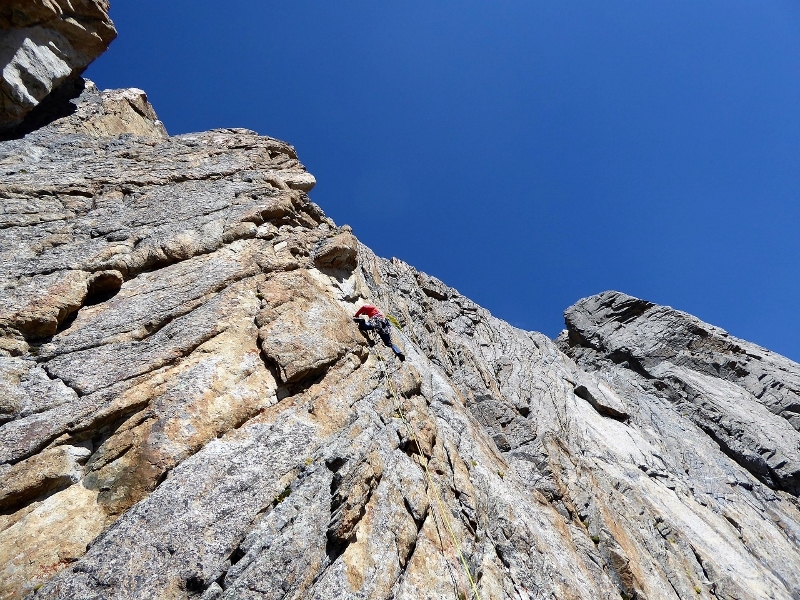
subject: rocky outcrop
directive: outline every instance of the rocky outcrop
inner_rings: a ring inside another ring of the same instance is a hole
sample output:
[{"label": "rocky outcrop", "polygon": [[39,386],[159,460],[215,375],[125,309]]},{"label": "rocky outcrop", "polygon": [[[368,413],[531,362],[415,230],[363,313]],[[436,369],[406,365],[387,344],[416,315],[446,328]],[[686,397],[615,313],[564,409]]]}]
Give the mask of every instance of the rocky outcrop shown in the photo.
[{"label": "rocky outcrop", "polygon": [[[381,259],[326,217],[307,195],[314,182],[288,144],[240,128],[166,137],[139,91],[100,93],[87,85],[73,113],[19,139],[0,143],[2,222],[0,226],[0,372],[0,508],[0,598],[469,598],[472,577],[481,598],[795,598],[800,596],[800,530],[795,463],[800,435],[793,425],[799,365],[739,340],[684,314],[612,292],[582,301],[567,312],[568,331],[556,341],[511,327],[442,282],[398,260]],[[393,334],[408,358],[401,364],[380,342],[360,332],[350,317],[364,300],[384,308],[403,328]],[[123,98],[144,120],[116,118],[102,98]]]},{"label": "rocky outcrop", "polygon": [[104,0],[6,0],[0,8],[0,63],[2,70],[0,81],[0,131],[18,126],[29,112],[64,82],[81,74],[92,61],[105,51],[116,36],[116,31],[108,15],[108,2]]},{"label": "rocky outcrop", "polygon": [[714,439],[726,453],[770,487],[785,490],[796,496],[800,493],[800,399],[800,375],[796,364],[763,348],[731,336],[723,330],[705,323],[690,315],[615,292],[608,292],[581,301],[566,311],[567,333],[562,338],[562,347],[583,366],[599,370],[610,370],[621,364],[634,373],[638,384],[671,402],[674,407]]}]

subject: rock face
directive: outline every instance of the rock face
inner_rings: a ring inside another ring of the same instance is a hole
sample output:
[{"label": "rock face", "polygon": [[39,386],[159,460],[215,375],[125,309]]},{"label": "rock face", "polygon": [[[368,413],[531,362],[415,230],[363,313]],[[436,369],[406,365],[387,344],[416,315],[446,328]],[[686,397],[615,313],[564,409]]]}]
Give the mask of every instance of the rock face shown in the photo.
[{"label": "rock face", "polygon": [[[567,311],[567,331],[556,341],[503,323],[450,287],[400,261],[379,258],[326,216],[306,195],[315,183],[286,143],[239,128],[168,137],[140,91],[99,92],[87,83],[70,114],[19,139],[0,143],[2,217],[0,237],[0,598],[405,599],[472,598],[471,576],[482,599],[647,598],[787,599],[800,597],[800,511],[798,507],[798,398],[800,366],[677,311],[611,292],[581,301]],[[393,334],[408,358],[404,363],[358,329],[350,317],[364,300],[380,306],[404,327]]]},{"label": "rock face", "polygon": [[702,322],[688,314],[615,292],[607,292],[577,303],[566,312],[567,331],[561,340],[563,349],[582,366],[594,370],[614,370],[621,364],[637,375],[631,377],[641,386],[671,402],[675,408],[711,437],[723,451],[768,486],[786,491],[795,496],[800,495],[800,449],[797,432],[800,428],[800,375],[796,364],[759,346],[731,337],[725,331]]},{"label": "rock face", "polygon": [[116,31],[108,16],[108,2],[104,0],[4,0],[0,10],[0,63],[2,70],[0,81],[0,132],[20,124],[26,115],[63,82],[82,73],[91,62],[106,50],[116,36]]}]

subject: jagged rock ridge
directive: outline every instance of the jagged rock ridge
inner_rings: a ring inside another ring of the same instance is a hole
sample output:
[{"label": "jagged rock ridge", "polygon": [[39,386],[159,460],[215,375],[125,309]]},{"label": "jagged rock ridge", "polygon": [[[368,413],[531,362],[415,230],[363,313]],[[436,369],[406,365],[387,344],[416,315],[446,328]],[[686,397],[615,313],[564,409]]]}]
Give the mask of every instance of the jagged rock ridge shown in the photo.
[{"label": "jagged rock ridge", "polygon": [[[242,129],[168,137],[140,91],[99,92],[87,83],[71,114],[19,139],[0,143],[2,221],[0,225],[0,387],[0,598],[469,598],[470,587],[421,466],[426,462],[482,598],[800,598],[800,516],[797,499],[799,365],[678,312],[612,292],[581,301],[566,312],[568,330],[558,340],[513,328],[439,281],[396,259],[382,260],[327,217],[306,195],[315,183],[288,144]],[[382,306],[404,326],[397,336],[408,358],[401,364],[359,332],[350,317],[363,299]]]}]

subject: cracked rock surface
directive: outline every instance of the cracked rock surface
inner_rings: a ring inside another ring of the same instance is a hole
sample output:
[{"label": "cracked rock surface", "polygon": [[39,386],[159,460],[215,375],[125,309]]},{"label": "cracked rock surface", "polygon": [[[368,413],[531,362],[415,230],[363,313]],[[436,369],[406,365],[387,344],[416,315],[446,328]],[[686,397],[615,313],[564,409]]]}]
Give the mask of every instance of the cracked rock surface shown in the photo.
[{"label": "cracked rock surface", "polygon": [[116,30],[108,15],[109,5],[107,0],[4,0],[0,8],[0,65],[2,72],[0,79],[0,132],[18,126],[33,109],[64,82],[81,74],[91,62],[107,49],[116,36]]},{"label": "cracked rock surface", "polygon": [[[307,196],[314,183],[290,145],[246,130],[230,129],[168,137],[140,90],[100,92],[85,82],[71,114],[18,139],[0,143],[0,513],[0,598],[401,599],[470,598],[469,571],[483,599],[648,598],[790,599],[800,597],[800,518],[798,487],[800,365],[679,312],[611,291],[581,301],[566,312],[567,330],[556,340],[509,326],[442,282],[397,259],[381,259],[357,241],[348,227],[337,227]],[[350,317],[365,300],[382,308],[403,327],[393,333],[408,358],[401,364],[381,342],[360,332]]]}]

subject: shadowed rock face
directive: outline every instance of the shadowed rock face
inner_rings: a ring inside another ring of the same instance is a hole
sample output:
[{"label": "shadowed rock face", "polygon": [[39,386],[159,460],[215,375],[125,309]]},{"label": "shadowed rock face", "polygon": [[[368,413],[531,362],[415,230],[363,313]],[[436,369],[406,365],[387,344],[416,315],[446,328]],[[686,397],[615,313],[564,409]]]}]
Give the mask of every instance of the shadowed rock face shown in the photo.
[{"label": "shadowed rock face", "polygon": [[[800,366],[678,312],[613,292],[583,300],[567,311],[568,331],[556,341],[509,326],[441,282],[396,259],[381,259],[326,217],[307,195],[314,182],[288,144],[241,129],[167,137],[140,91],[99,92],[87,83],[71,114],[19,139],[0,143],[0,161],[6,174],[0,188],[0,551],[0,598],[381,598],[469,598],[471,593],[459,548],[484,599],[555,598],[797,598],[800,594],[800,513],[797,500],[796,392]],[[382,308],[404,326],[393,334],[408,358],[403,364],[359,331],[350,317],[364,300]]]},{"label": "shadowed rock face", "polygon": [[0,79],[0,131],[19,125],[28,113],[63,82],[80,75],[91,62],[106,50],[116,36],[116,31],[108,15],[108,2],[104,0],[5,0],[0,8],[0,64],[3,73]]},{"label": "shadowed rock face", "polygon": [[607,292],[578,302],[566,311],[567,333],[560,339],[562,348],[586,369],[604,371],[622,364],[638,384],[666,400],[715,440],[723,451],[770,487],[784,490],[796,496],[800,493],[800,398],[800,374],[797,364],[756,345],[730,336],[727,332],[674,309],[655,305],[617,292]]}]

